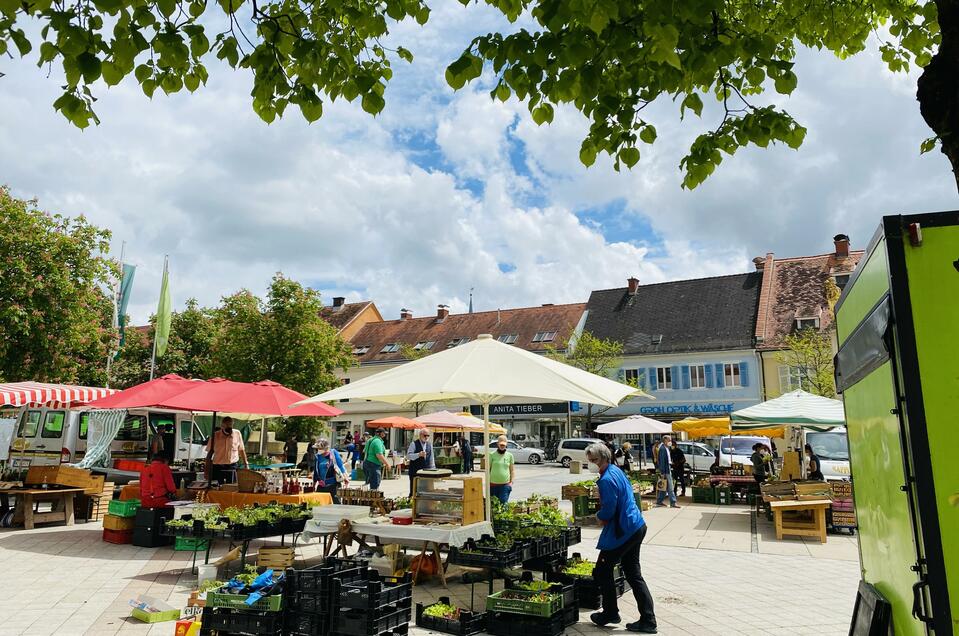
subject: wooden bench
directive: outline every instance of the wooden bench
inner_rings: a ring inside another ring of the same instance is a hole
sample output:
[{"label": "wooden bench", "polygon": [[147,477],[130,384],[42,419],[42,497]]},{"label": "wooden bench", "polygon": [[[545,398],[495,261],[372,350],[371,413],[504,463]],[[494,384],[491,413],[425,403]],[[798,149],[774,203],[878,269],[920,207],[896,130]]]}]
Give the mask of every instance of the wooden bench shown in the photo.
[{"label": "wooden bench", "polygon": [[[36,523],[48,523],[62,521],[68,526],[74,524],[74,499],[76,495],[84,492],[84,488],[61,488],[57,489],[19,488],[6,491],[7,494],[15,495],[17,499],[14,515],[14,523],[23,523],[25,529],[33,529]],[[51,512],[40,512],[36,510],[38,503],[47,501],[53,502]]]},{"label": "wooden bench", "polygon": [[[793,500],[781,501],[770,501],[769,505],[773,513],[777,539],[781,540],[785,535],[819,537],[821,543],[826,543],[826,510],[832,505],[829,499],[800,501]],[[784,519],[783,512],[792,513]],[[804,513],[809,513],[810,518],[803,518]]]}]

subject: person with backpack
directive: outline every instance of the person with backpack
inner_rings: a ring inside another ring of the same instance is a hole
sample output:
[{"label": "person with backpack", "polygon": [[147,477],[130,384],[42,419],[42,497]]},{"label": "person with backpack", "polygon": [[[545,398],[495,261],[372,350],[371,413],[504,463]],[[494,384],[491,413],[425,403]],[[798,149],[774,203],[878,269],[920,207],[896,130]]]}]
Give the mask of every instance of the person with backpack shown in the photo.
[{"label": "person with backpack", "polygon": [[432,444],[430,442],[430,432],[427,428],[423,428],[418,433],[418,437],[410,444],[407,454],[407,458],[410,463],[408,471],[409,475],[409,497],[413,496],[414,481],[418,472],[424,469],[435,469],[435,461]]}]

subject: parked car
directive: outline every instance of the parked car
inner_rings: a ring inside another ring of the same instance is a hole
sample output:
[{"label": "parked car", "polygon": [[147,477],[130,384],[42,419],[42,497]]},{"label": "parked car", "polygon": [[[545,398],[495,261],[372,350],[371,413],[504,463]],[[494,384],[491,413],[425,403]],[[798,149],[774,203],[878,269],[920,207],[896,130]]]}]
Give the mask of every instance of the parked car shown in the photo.
[{"label": "parked car", "polygon": [[685,441],[679,441],[675,444],[684,452],[686,459],[686,464],[692,473],[709,473],[711,467],[715,459],[715,454],[713,449],[706,444],[697,442]]},{"label": "parked car", "polygon": [[745,464],[751,466],[751,456],[753,452],[752,447],[757,443],[762,443],[771,449],[772,447],[771,441],[768,437],[752,436],[724,436],[720,438],[719,451],[720,449],[720,466],[728,467],[735,463]]},{"label": "parked car", "polygon": [[[513,454],[515,462],[520,463],[539,464],[545,459],[545,450],[534,447],[526,447],[512,440],[507,440],[507,451]],[[478,445],[473,453],[483,455],[484,451],[482,445]],[[494,449],[498,446],[496,441],[491,441],[489,445],[489,449]]]},{"label": "parked car", "polygon": [[585,468],[587,461],[585,451],[588,446],[594,443],[603,443],[603,440],[592,438],[571,438],[561,440],[557,449],[557,458],[563,467],[569,467],[572,461],[579,460]]}]

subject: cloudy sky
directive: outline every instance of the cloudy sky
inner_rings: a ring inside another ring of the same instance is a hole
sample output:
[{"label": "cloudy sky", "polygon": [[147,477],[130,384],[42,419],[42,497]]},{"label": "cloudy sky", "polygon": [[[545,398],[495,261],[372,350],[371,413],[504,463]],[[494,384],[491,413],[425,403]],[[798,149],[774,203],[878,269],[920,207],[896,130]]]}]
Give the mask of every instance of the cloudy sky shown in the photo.
[{"label": "cloudy sky", "polygon": [[919,156],[919,143],[929,135],[915,103],[915,77],[889,74],[873,51],[842,63],[827,54],[805,52],[798,61],[799,88],[784,105],[810,130],[802,149],[741,150],[695,191],[682,191],[678,163],[695,134],[718,123],[715,107],[681,124],[671,103],[657,104],[650,117],[660,137],[632,172],[616,173],[602,157],[590,170],[578,163],[578,147],[586,126],[577,112],[560,110],[551,126],[536,127],[518,104],[490,101],[488,78],[454,95],[442,75],[472,36],[505,27],[491,9],[438,2],[428,26],[399,25],[393,36],[417,56],[414,65],[397,62],[384,113],[374,119],[350,104],[327,105],[323,119],[308,126],[293,108],[286,119],[267,126],[251,111],[248,76],[211,65],[211,82],[197,93],[145,99],[133,80],[97,91],[101,125],[79,132],[51,108],[61,82],[36,68],[35,59],[2,61],[0,89],[0,179],[22,197],[38,198],[43,209],[86,217],[112,230],[115,255],[125,240],[127,260],[139,266],[130,311],[139,323],[155,309],[164,253],[170,256],[174,303],[178,309],[192,296],[209,305],[242,287],[261,293],[277,270],[321,290],[324,298],[373,299],[388,319],[407,306],[417,315],[432,314],[439,302],[463,312],[472,287],[477,310],[586,300],[591,289],[622,286],[630,274],[648,282],[748,271],[753,257],[770,251],[785,256],[827,252],[835,232],[850,233],[854,248],[864,247],[883,214],[956,208],[959,204],[947,162],[938,152]]}]

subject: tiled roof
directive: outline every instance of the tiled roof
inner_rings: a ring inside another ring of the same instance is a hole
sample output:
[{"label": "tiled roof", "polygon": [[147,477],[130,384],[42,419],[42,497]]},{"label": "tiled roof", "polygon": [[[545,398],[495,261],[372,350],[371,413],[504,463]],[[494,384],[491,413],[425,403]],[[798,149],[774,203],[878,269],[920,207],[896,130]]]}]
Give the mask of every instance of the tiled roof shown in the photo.
[{"label": "tiled roof", "polygon": [[[369,347],[367,352],[356,355],[357,362],[363,363],[400,361],[404,359],[400,351],[382,351],[389,344],[415,346],[419,343],[434,342],[429,351],[433,353],[447,349],[451,341],[462,338],[475,339],[479,334],[489,333],[495,338],[502,336],[516,336],[515,341],[510,343],[531,351],[544,351],[548,345],[562,349],[580,321],[587,305],[579,303],[480,312],[469,314],[450,314],[441,320],[434,316],[368,323],[351,340],[356,352]],[[533,342],[535,335],[541,332],[556,332],[550,342]]]},{"label": "tiled roof", "polygon": [[362,301],[354,303],[345,303],[337,307],[331,306],[324,306],[320,312],[320,316],[328,323],[339,331],[344,328],[367,307],[373,302],[371,301]]},{"label": "tiled roof", "polygon": [[766,297],[761,300],[766,309],[760,316],[765,319],[757,325],[756,334],[761,339],[757,349],[777,349],[782,347],[782,338],[794,330],[796,318],[819,318],[820,330],[830,327],[832,320],[825,295],[825,284],[832,274],[852,274],[865,251],[849,251],[848,256],[838,257],[833,253],[823,255],[777,259],[766,259],[765,274],[770,278],[768,288],[763,292],[769,294],[768,303]]},{"label": "tiled roof", "polygon": [[743,274],[643,285],[639,285],[635,295],[629,295],[626,288],[593,291],[587,304],[588,314],[585,329],[598,338],[623,342],[625,354],[644,354],[753,348],[756,313],[762,277],[761,271]]}]

